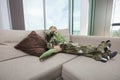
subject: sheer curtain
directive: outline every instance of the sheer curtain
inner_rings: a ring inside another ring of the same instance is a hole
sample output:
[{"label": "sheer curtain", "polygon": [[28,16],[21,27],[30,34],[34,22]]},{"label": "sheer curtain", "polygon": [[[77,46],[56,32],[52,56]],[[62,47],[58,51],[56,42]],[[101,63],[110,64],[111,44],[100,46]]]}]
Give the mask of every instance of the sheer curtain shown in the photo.
[{"label": "sheer curtain", "polygon": [[88,35],[94,35],[94,24],[95,12],[95,8],[96,4],[95,6],[96,0],[89,0],[89,5],[90,3],[89,8],[89,19],[88,23],[89,21],[88,26]]},{"label": "sheer curtain", "polygon": [[0,29],[11,29],[11,23],[10,20],[11,22],[9,12],[8,0],[0,0]]}]

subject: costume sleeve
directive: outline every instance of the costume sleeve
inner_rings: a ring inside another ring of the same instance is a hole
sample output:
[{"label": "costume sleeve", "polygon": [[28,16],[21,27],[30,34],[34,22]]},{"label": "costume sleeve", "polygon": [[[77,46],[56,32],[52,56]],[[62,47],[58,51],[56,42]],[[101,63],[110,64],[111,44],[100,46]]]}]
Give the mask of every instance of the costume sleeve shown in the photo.
[{"label": "costume sleeve", "polygon": [[63,43],[63,42],[67,42],[64,37],[60,34],[58,34],[60,33],[56,34],[56,39],[57,37],[58,42]]},{"label": "costume sleeve", "polygon": [[39,57],[40,61],[45,59],[54,54],[58,52],[56,49],[51,49],[45,52]]},{"label": "costume sleeve", "polygon": [[45,32],[44,30],[44,35],[46,40],[49,42],[51,38],[52,38],[54,34],[48,30],[46,30]]}]

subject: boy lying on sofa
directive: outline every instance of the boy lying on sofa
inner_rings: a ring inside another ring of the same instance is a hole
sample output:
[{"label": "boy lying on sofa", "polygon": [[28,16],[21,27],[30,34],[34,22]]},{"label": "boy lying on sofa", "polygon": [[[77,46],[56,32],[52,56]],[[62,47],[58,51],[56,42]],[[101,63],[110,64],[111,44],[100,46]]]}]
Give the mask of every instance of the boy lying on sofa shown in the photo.
[{"label": "boy lying on sofa", "polygon": [[111,46],[110,40],[104,41],[103,41],[96,47],[92,45],[85,46],[83,45],[77,44],[77,45],[73,43],[67,41],[57,32],[57,28],[55,26],[51,26],[49,29],[49,31],[45,32],[45,37],[48,42],[47,47],[49,50],[44,53],[39,57],[40,61],[42,61],[46,58],[52,55],[53,54],[60,52],[62,52],[72,54],[81,55],[92,58],[98,61],[106,62],[110,59],[116,56],[117,55],[117,51],[111,52],[110,48]]}]

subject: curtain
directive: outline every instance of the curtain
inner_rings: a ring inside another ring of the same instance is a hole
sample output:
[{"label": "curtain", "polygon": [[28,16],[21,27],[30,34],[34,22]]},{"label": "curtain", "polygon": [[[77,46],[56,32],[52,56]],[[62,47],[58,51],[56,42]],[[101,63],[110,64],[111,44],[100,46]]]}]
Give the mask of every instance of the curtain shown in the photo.
[{"label": "curtain", "polygon": [[9,0],[9,4],[11,17],[12,29],[17,30],[25,30],[24,20],[23,7],[23,0]]},{"label": "curtain", "polygon": [[94,23],[95,13],[96,1],[97,0],[89,0],[90,5],[89,6],[89,15],[88,28],[88,35],[94,35]]}]

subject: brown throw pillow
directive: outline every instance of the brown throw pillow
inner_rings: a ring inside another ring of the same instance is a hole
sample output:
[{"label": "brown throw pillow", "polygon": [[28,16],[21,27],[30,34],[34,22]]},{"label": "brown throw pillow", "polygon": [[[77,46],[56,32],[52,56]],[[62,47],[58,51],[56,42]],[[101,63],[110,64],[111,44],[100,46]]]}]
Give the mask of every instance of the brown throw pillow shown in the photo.
[{"label": "brown throw pillow", "polygon": [[42,56],[42,53],[44,53],[46,49],[47,45],[47,43],[45,39],[44,39],[40,36],[34,31],[33,30],[30,34],[19,43],[14,47],[17,49],[22,50],[22,51],[27,53],[31,55],[38,56],[38,58],[41,54]]}]

